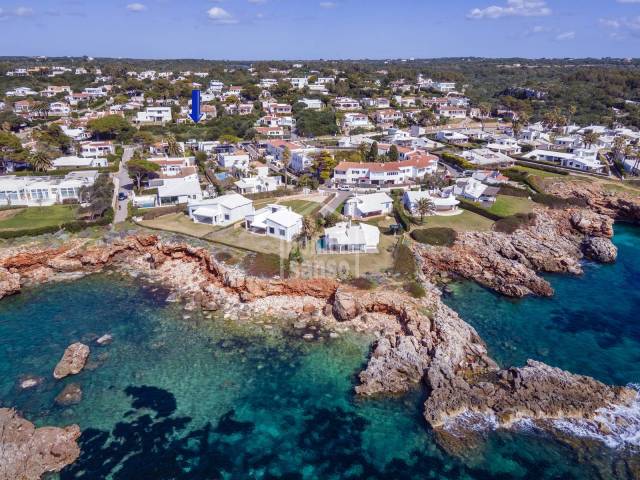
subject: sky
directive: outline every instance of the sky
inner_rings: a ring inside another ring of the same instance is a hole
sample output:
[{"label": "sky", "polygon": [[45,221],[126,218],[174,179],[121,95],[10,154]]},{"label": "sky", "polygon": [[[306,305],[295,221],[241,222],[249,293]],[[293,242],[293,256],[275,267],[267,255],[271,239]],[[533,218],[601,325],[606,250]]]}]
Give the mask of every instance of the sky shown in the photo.
[{"label": "sky", "polygon": [[640,57],[640,0],[138,0],[20,0],[16,2],[0,0],[0,56],[13,55],[79,56],[145,58],[191,58],[245,60],[292,59],[362,59],[460,57],[464,56],[549,58],[576,57]]}]

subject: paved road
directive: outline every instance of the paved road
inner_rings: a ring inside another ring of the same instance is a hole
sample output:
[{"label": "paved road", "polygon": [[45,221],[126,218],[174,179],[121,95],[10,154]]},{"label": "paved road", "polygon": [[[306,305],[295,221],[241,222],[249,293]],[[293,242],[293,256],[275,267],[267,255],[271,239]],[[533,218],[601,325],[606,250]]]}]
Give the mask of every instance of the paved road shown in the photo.
[{"label": "paved road", "polygon": [[119,181],[119,190],[117,193],[123,192],[127,194],[127,198],[121,201],[117,199],[117,205],[114,218],[114,223],[120,223],[125,221],[127,216],[127,206],[130,200],[130,196],[133,190],[133,183],[128,174],[126,167],[126,163],[130,160],[133,155],[134,149],[133,147],[125,147],[120,166],[119,171],[115,174]]},{"label": "paved road", "polygon": [[331,194],[335,194],[335,197],[322,207],[320,213],[325,216],[335,211],[337,207],[353,194],[348,191],[342,191],[335,189],[324,188],[323,190]]}]

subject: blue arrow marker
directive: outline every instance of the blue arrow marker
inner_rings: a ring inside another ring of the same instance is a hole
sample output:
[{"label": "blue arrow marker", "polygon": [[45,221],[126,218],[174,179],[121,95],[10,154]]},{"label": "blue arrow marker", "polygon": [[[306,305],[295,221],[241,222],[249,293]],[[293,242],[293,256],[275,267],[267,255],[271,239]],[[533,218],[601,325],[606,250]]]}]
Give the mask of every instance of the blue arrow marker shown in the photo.
[{"label": "blue arrow marker", "polygon": [[201,120],[202,116],[200,109],[201,105],[200,104],[200,90],[192,90],[192,111],[190,117],[196,124]]}]

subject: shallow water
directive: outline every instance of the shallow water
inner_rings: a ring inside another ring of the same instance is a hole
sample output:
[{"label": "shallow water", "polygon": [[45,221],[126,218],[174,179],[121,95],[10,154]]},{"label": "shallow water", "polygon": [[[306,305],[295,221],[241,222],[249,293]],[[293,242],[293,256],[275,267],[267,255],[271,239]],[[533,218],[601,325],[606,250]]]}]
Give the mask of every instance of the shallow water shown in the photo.
[{"label": "shallow water", "polygon": [[[80,460],[62,472],[61,479],[270,479],[363,478],[374,479],[471,478],[597,478],[598,468],[611,478],[629,476],[629,472],[614,471],[619,452],[596,445],[586,457],[535,431],[493,432],[464,459],[452,456],[438,447],[420,412],[425,393],[420,390],[399,398],[359,399],[353,395],[353,384],[368,355],[370,338],[344,333],[339,338],[308,342],[293,332],[278,327],[203,318],[164,301],[168,292],[118,275],[97,275],[73,282],[32,289],[0,302],[0,406],[14,406],[37,425],[65,425],[77,422],[82,429]],[[614,276],[636,274],[639,270],[627,266],[627,254],[637,251],[637,230],[624,230],[616,237],[622,261],[616,266],[588,267],[585,280],[552,278],[559,295],[553,300],[529,300],[513,303],[465,283],[447,302],[455,304],[486,339],[492,352],[502,363],[519,363],[530,356],[608,381],[638,381],[640,370],[631,360],[639,355],[636,317],[620,320],[612,312],[631,312],[618,305],[599,308],[591,300],[587,312],[604,311],[610,315],[594,329],[586,329],[587,322],[557,320],[566,310],[566,298],[596,299],[581,292],[606,273],[602,293],[621,283],[611,283]],[[50,374],[68,344],[81,340],[91,344],[90,366],[77,376],[55,382]],[[83,390],[83,402],[72,407],[57,407],[53,399],[67,383],[79,383]],[[22,375],[44,376],[43,384],[32,390],[19,391],[17,384]],[[524,318],[528,301],[539,311],[556,311],[553,322],[546,313]],[[114,343],[99,348],[92,340],[107,332],[114,336]],[[560,286],[575,283],[573,291]]]}]

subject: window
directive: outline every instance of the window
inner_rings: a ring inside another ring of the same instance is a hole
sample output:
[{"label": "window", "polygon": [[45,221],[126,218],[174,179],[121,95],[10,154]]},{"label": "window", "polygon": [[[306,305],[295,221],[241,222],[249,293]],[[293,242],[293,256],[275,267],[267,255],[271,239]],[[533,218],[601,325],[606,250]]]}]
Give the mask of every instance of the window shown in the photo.
[{"label": "window", "polygon": [[269,227],[268,230],[270,234],[274,234],[275,232],[275,228],[273,227]]},{"label": "window", "polygon": [[230,220],[230,216],[229,214],[225,214],[224,217],[225,221],[226,221]]},{"label": "window", "polygon": [[279,235],[283,237],[286,236],[286,231],[283,229],[279,229]]}]

